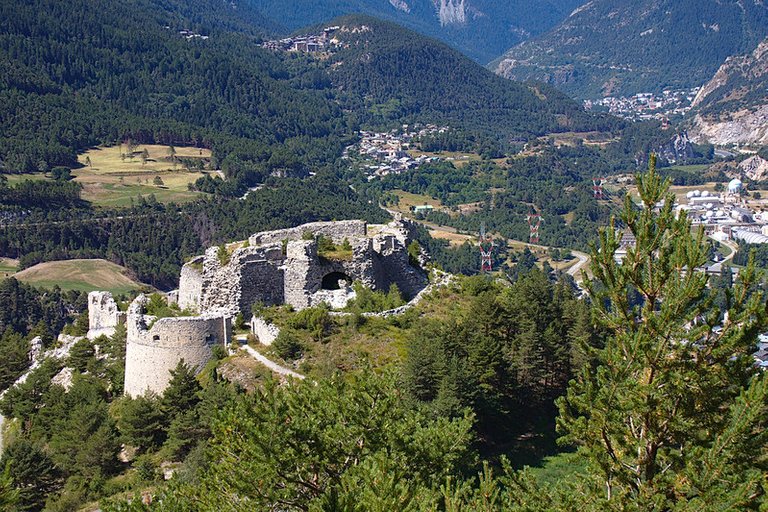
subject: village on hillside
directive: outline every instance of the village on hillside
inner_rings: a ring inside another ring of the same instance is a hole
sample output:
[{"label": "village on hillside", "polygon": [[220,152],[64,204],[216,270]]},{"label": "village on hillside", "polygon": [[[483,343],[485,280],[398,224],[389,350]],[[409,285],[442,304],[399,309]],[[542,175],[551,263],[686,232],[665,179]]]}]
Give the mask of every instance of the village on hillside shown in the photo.
[{"label": "village on hillside", "polygon": [[360,141],[344,150],[343,158],[350,159],[355,156],[362,160],[367,177],[369,181],[392,174],[399,174],[416,168],[426,162],[437,160],[437,157],[425,155],[414,156],[412,150],[416,149],[417,139],[428,135],[445,133],[450,128],[433,124],[423,125],[418,124],[413,126],[403,125],[401,129],[385,132],[359,131]]},{"label": "village on hillside", "polygon": [[603,111],[629,120],[640,121],[654,119],[666,121],[670,118],[678,118],[684,116],[690,109],[693,101],[700,88],[696,87],[691,89],[681,90],[665,90],[660,94],[645,92],[626,97],[615,97],[611,96],[596,100],[584,100],[584,108],[589,111]]}]

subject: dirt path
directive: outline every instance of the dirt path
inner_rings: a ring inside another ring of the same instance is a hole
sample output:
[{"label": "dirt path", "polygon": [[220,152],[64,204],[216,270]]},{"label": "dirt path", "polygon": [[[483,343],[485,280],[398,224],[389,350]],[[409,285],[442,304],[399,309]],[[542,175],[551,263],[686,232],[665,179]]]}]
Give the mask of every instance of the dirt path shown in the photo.
[{"label": "dirt path", "polygon": [[[280,375],[295,378],[302,380],[306,377],[288,368],[282,366],[272,361],[248,345],[244,345],[240,348],[272,371]],[[245,341],[245,336],[238,336],[235,338],[239,341]]]}]

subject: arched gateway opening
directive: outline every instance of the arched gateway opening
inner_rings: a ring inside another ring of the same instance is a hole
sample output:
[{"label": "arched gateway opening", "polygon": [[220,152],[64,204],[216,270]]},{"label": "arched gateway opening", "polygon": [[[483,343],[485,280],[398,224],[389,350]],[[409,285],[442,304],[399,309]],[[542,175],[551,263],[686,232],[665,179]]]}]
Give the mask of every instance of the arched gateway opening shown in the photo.
[{"label": "arched gateway opening", "polygon": [[321,288],[324,290],[337,290],[341,289],[339,281],[343,281],[348,284],[352,282],[351,278],[345,274],[341,272],[332,272],[323,276],[321,283]]}]

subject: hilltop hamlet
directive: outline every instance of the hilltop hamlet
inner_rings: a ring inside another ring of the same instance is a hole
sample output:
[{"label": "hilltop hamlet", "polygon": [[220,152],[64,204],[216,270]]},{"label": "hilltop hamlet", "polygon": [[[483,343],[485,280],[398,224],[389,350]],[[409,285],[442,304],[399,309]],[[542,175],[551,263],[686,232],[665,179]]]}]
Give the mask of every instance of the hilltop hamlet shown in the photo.
[{"label": "hilltop hamlet", "polygon": [[[274,305],[287,304],[298,310],[325,303],[334,308],[343,308],[355,295],[350,286],[355,280],[374,290],[386,290],[394,283],[407,298],[414,298],[427,284],[426,272],[410,263],[407,248],[413,238],[415,225],[407,220],[398,219],[388,225],[368,225],[364,221],[318,222],[287,229],[256,233],[246,241],[231,245],[229,249],[211,247],[202,255],[196,257],[182,267],[179,290],[168,295],[169,302],[176,301],[182,310],[197,313],[193,316],[157,318],[146,314],[147,297],[140,295],[130,305],[127,312],[121,312],[110,292],[91,292],[88,299],[89,338],[113,334],[118,325],[125,324],[127,333],[125,375],[125,394],[135,397],[148,392],[163,393],[170,379],[170,373],[181,360],[200,371],[212,357],[214,346],[229,347],[232,340],[231,319],[238,314],[250,315],[253,304]],[[318,245],[324,239],[347,248],[344,254],[334,256],[320,254]]]}]

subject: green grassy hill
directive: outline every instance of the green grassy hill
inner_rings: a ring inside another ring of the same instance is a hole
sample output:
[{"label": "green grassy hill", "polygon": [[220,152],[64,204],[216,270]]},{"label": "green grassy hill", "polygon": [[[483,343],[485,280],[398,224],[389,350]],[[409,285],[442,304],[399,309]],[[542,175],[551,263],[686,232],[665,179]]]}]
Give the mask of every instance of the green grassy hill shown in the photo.
[{"label": "green grassy hill", "polygon": [[127,293],[148,287],[127,276],[127,270],[123,267],[101,259],[74,259],[76,260],[53,261],[38,264],[15,274],[13,278],[36,287],[49,288],[57,286],[63,290],[87,291],[104,290],[117,294]]}]

